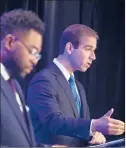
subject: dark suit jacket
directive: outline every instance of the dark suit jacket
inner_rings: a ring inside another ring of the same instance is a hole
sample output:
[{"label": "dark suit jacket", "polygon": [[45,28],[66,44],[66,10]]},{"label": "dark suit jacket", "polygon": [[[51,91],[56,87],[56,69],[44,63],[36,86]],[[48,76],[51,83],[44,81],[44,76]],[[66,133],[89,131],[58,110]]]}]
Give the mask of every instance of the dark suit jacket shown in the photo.
[{"label": "dark suit jacket", "polygon": [[51,63],[51,65],[43,70],[36,74],[32,80],[29,85],[27,98],[30,109],[30,114],[32,121],[34,129],[36,141],[38,143],[58,144],[62,144],[70,146],[82,146],[82,139],[88,140],[89,136],[90,126],[91,121],[89,119],[89,111],[88,106],[86,100],[85,92],[82,85],[77,81],[76,81],[79,92],[81,99],[82,106],[81,111],[81,118],[78,117],[77,109],[73,96],[71,89],[66,79],[62,73],[57,66],[53,63]]},{"label": "dark suit jacket", "polygon": [[0,129],[1,127],[0,145],[2,146],[17,147],[21,147],[28,146],[26,147],[35,146],[35,143],[32,128],[32,124],[30,123],[30,119],[26,111],[25,106],[24,97],[21,89],[17,81],[15,80],[17,90],[21,99],[24,109],[24,114],[22,113],[21,112],[18,105],[14,94],[9,83],[8,82],[4,80],[4,79],[0,74],[1,82],[1,86],[0,84],[1,90],[1,110],[0,116],[1,122]]}]

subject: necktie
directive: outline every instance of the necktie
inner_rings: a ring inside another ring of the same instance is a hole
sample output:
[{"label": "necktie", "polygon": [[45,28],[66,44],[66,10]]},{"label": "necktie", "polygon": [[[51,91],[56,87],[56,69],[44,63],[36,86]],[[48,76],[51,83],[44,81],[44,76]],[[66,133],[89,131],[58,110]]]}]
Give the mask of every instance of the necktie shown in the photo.
[{"label": "necktie", "polygon": [[74,77],[71,75],[70,76],[70,77],[68,81],[69,81],[70,86],[72,90],[73,95],[77,106],[78,114],[80,115],[81,102],[80,99],[78,92],[77,94],[77,89]]},{"label": "necktie", "polygon": [[10,84],[13,91],[15,95],[16,99],[17,102],[21,111],[22,112],[23,112],[23,108],[18,92],[17,94],[15,83],[13,79],[11,78],[7,81],[9,81],[9,85]]}]

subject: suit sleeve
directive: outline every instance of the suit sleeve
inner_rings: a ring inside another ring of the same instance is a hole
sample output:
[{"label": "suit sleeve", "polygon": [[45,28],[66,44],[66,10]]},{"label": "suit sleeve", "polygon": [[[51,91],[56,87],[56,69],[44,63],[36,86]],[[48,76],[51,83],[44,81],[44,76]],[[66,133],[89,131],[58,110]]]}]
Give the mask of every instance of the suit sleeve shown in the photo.
[{"label": "suit sleeve", "polygon": [[67,136],[76,137],[80,139],[83,139],[88,140],[89,136],[90,129],[90,125],[91,121],[90,120],[86,120],[79,118],[69,118],[64,117],[60,110],[57,100],[57,93],[54,89],[53,85],[50,80],[45,77],[47,76],[40,76],[40,78],[37,78],[33,79],[29,85],[27,97],[27,99],[30,109],[35,111],[37,114],[39,118],[39,119],[43,125],[43,126],[49,130],[54,134]]}]

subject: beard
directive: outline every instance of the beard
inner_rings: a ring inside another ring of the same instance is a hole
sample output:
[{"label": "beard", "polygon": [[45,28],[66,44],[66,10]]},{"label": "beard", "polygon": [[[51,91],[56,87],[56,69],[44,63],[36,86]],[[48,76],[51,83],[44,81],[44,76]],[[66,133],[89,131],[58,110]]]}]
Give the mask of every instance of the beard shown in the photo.
[{"label": "beard", "polygon": [[7,59],[2,61],[3,65],[4,64],[8,71],[11,77],[13,77],[17,79],[22,79],[23,78],[21,74],[21,69],[17,62],[16,63],[16,59],[15,61],[13,57],[11,57],[7,58]]}]

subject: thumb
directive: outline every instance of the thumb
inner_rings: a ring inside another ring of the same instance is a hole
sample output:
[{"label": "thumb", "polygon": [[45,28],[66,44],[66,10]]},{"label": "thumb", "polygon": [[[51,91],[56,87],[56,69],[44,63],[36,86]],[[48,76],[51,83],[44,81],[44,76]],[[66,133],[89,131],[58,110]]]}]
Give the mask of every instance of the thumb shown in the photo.
[{"label": "thumb", "polygon": [[107,112],[104,116],[109,117],[111,117],[112,113],[113,115],[114,109],[113,108]]}]

